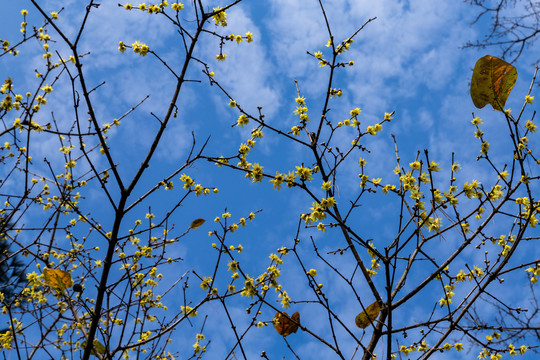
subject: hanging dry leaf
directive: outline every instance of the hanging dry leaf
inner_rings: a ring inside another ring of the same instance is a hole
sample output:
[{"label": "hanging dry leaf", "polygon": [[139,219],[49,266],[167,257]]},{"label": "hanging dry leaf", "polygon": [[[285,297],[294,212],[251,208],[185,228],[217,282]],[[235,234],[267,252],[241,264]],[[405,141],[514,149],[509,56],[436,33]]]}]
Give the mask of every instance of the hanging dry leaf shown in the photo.
[{"label": "hanging dry leaf", "polygon": [[205,223],[205,219],[199,218],[198,218],[191,223],[190,228],[192,229],[196,229],[203,225]]},{"label": "hanging dry leaf", "polygon": [[378,316],[380,311],[380,307],[377,301],[376,301],[364,309],[366,310],[364,311],[363,311],[359,314],[356,316],[355,321],[356,325],[360,328],[364,329],[370,325]]},{"label": "hanging dry leaf", "polygon": [[278,333],[284,337],[288,336],[292,333],[296,333],[299,327],[300,321],[300,316],[299,312],[295,312],[291,317],[285,312],[277,312],[273,320],[274,327]]},{"label": "hanging dry leaf", "polygon": [[62,270],[54,269],[44,268],[43,273],[46,286],[47,285],[54,289],[58,290],[62,290],[72,287],[73,283],[70,273]]},{"label": "hanging dry leaf", "polygon": [[[94,340],[93,342],[94,346],[91,351],[91,355],[96,355],[96,351],[100,354],[105,354],[107,350],[105,346],[95,339]],[[84,340],[81,344],[81,349],[84,349],[86,346],[87,342],[85,341]]]},{"label": "hanging dry leaf", "polygon": [[491,104],[494,110],[502,111],[509,95],[515,84],[518,75],[515,67],[501,59],[490,55],[486,55],[478,60],[473,71],[470,93],[474,104],[477,108],[483,108],[486,104]]}]

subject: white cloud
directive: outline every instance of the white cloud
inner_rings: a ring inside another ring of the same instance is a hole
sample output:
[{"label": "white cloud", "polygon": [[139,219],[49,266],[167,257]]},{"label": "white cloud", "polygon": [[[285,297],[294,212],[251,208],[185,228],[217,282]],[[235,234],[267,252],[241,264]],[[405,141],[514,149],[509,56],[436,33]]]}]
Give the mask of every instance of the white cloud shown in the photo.
[{"label": "white cloud", "polygon": [[[277,65],[269,61],[268,51],[265,47],[261,39],[262,34],[257,24],[250,19],[242,7],[237,7],[228,12],[228,26],[224,28],[209,28],[225,36],[231,34],[246,36],[246,32],[252,32],[255,40],[249,44],[245,41],[239,43],[226,41],[223,47],[223,53],[227,55],[227,59],[222,62],[217,61],[215,57],[220,52],[219,43],[215,38],[207,36],[203,39],[199,50],[204,60],[209,61],[210,69],[216,72],[215,79],[222,84],[229,94],[243,109],[251,114],[258,115],[257,107],[262,106],[264,114],[269,118],[273,117],[280,107],[279,89],[280,85],[273,80],[273,73]],[[224,106],[229,102],[225,96],[219,95],[216,100]]]}]

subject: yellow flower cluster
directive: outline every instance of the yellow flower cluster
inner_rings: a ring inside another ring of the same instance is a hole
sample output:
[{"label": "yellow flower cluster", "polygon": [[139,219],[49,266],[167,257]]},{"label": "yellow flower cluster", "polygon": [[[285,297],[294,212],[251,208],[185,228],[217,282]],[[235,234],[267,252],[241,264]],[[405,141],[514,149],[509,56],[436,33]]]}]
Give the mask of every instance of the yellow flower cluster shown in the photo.
[{"label": "yellow flower cluster", "polygon": [[225,27],[227,26],[227,15],[224,10],[223,12],[221,7],[217,7],[212,9],[217,13],[212,16],[212,17],[215,22],[215,25]]},{"label": "yellow flower cluster", "polygon": [[480,278],[484,275],[484,271],[476,266],[477,265],[474,265],[473,270],[467,273],[465,272],[461,269],[458,273],[455,278],[457,282],[461,282],[467,280],[471,281],[472,280],[476,278]]},{"label": "yellow flower cluster", "polygon": [[134,52],[134,53],[139,54],[142,56],[146,56],[147,55],[149,51],[149,47],[145,44],[140,42],[141,41],[137,41],[132,44],[132,48]]},{"label": "yellow flower cluster", "polygon": [[540,264],[537,264],[534,268],[532,267],[527,268],[526,270],[530,275],[530,279],[531,283],[536,284],[538,281],[538,276],[540,276]]},{"label": "yellow flower cluster", "polygon": [[[190,177],[188,175],[182,174],[180,178],[180,179],[184,184],[184,189],[188,189],[192,191],[194,191],[197,196],[210,194],[211,192],[210,188],[204,187],[200,184],[195,184],[194,180]],[[172,189],[172,182],[170,182],[165,185],[171,187]],[[216,193],[218,192],[218,188],[214,188],[213,192]]]},{"label": "yellow flower cluster", "polygon": [[455,295],[453,291],[451,291],[455,289],[455,286],[453,285],[446,285],[444,286],[445,292],[445,297],[444,297],[439,300],[439,304],[442,306],[447,306],[452,303],[452,297]]}]

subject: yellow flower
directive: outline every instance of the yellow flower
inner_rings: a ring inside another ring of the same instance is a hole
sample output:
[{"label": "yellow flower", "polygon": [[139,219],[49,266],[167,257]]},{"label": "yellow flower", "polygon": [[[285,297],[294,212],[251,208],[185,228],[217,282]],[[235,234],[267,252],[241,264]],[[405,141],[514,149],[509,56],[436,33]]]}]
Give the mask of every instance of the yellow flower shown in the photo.
[{"label": "yellow flower", "polygon": [[312,177],[312,170],[308,168],[306,168],[302,166],[296,166],[296,175],[300,177],[301,180],[306,181],[311,181]]},{"label": "yellow flower", "polygon": [[241,114],[238,119],[237,122],[237,124],[243,127],[243,126],[248,124],[249,123],[249,119],[245,114]]},{"label": "yellow flower", "polygon": [[536,132],[538,128],[532,121],[533,120],[527,120],[525,126],[530,132]]},{"label": "yellow flower", "polygon": [[431,171],[436,172],[440,171],[439,163],[434,162],[436,161],[431,161],[431,162],[428,168]]},{"label": "yellow flower", "polygon": [[181,3],[173,3],[172,5],[171,3],[171,8],[176,11],[179,11],[183,9],[184,7],[185,6]]},{"label": "yellow flower", "polygon": [[236,272],[238,268],[238,262],[236,261],[231,261],[227,263],[228,267],[228,270],[231,271]]},{"label": "yellow flower", "polygon": [[193,317],[197,316],[197,311],[193,311],[193,308],[189,306],[181,306],[181,313],[186,314],[190,313],[189,314],[188,317]]},{"label": "yellow flower", "polygon": [[226,27],[227,25],[227,13],[226,15],[225,11],[219,11],[223,9],[220,7],[215,7],[217,8],[213,8],[214,12],[219,12],[212,16],[212,17],[214,20],[216,25],[219,26]]},{"label": "yellow flower", "polygon": [[296,99],[295,97],[295,102],[301,106],[305,106],[305,98],[303,97],[297,97]]},{"label": "yellow flower", "polygon": [[358,107],[350,111],[351,118],[352,117],[359,115],[361,112],[361,111]]},{"label": "yellow flower", "polygon": [[254,182],[261,182],[264,176],[263,167],[257,163],[254,163],[250,172],[246,174],[246,177],[251,178],[253,183]]},{"label": "yellow flower", "polygon": [[421,164],[419,161],[415,161],[409,164],[409,166],[414,170],[420,170]]},{"label": "yellow flower", "polygon": [[52,88],[51,86],[47,84],[48,85],[46,85],[41,88],[44,92],[49,93],[51,93],[53,89]]},{"label": "yellow flower", "polygon": [[145,44],[140,42],[141,41],[137,41],[132,44],[132,46],[133,52],[141,55],[142,56],[146,56],[149,51],[149,49],[148,45]]},{"label": "yellow flower", "polygon": [[329,197],[327,198],[322,198],[320,202],[320,205],[322,209],[325,209],[333,207],[337,204],[334,197]]},{"label": "yellow flower", "polygon": [[482,125],[483,123],[481,119],[477,116],[470,122],[474,125]]},{"label": "yellow flower", "polygon": [[209,287],[212,281],[212,278],[207,276],[205,276],[202,281],[200,285],[200,286],[203,290],[207,290]]},{"label": "yellow flower", "polygon": [[439,300],[439,304],[442,306],[447,306],[448,304],[449,303],[447,299],[443,298],[442,298]]}]

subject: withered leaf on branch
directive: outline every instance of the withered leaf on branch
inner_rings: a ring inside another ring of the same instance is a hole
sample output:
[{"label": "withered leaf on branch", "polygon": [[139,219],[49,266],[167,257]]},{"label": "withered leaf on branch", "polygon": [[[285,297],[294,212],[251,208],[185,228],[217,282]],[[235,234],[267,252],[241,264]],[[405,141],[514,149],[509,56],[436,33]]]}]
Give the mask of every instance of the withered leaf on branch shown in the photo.
[{"label": "withered leaf on branch", "polygon": [[191,229],[196,229],[203,225],[205,223],[205,219],[199,218],[193,221],[192,222],[190,226]]},{"label": "withered leaf on branch", "polygon": [[299,312],[295,312],[291,317],[285,312],[277,312],[273,320],[274,327],[278,333],[284,337],[288,336],[292,333],[296,333],[299,327],[300,321],[300,316]]},{"label": "withered leaf on branch", "polygon": [[44,268],[43,272],[45,284],[54,289],[59,290],[63,290],[69,288],[73,285],[73,281],[71,277],[70,273],[62,270],[54,269]]},{"label": "withered leaf on branch", "polygon": [[380,307],[377,301],[375,301],[375,302],[365,308],[366,309],[356,316],[355,321],[356,325],[360,328],[364,329],[370,325],[378,316],[380,311]]},{"label": "withered leaf on branch", "polygon": [[[106,347],[98,341],[96,340],[98,339],[94,339],[93,343],[94,345],[93,349],[91,351],[91,355],[96,355],[96,351],[100,354],[105,354],[107,351]],[[81,349],[84,349],[86,346],[87,342],[85,341],[84,340],[81,344]]]},{"label": "withered leaf on branch", "polygon": [[512,65],[501,59],[490,55],[486,55],[478,60],[475,65],[472,76],[470,93],[474,104],[477,108],[483,108],[486,104],[491,104],[494,110],[502,111],[509,95],[514,86],[518,76],[516,68]]}]

